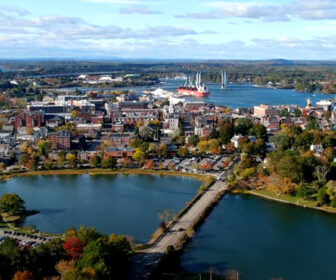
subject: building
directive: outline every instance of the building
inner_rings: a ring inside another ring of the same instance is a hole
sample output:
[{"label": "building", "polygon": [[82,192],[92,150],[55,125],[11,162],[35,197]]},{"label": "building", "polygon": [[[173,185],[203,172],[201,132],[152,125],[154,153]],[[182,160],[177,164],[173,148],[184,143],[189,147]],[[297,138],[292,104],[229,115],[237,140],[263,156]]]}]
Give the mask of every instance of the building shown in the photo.
[{"label": "building", "polygon": [[102,129],[102,124],[88,124],[82,123],[84,124],[79,123],[81,124],[77,124],[76,127],[79,132],[91,133],[94,132],[100,132]]},{"label": "building", "polygon": [[113,146],[118,147],[126,146],[130,145],[132,138],[132,134],[124,133],[114,133],[107,137],[103,137],[102,140],[106,140],[110,142]]},{"label": "building", "polygon": [[62,131],[57,131],[59,132],[49,134],[49,138],[51,142],[51,148],[54,150],[70,150],[71,146],[71,131],[67,130],[60,130]]},{"label": "building", "polygon": [[128,158],[133,156],[134,154],[134,149],[132,148],[108,148],[106,151],[105,155],[115,158]]},{"label": "building", "polygon": [[269,105],[263,104],[262,104],[258,106],[254,106],[254,112],[253,116],[260,119],[261,118],[266,117],[270,117],[279,116],[279,109],[278,109],[275,107]]},{"label": "building", "polygon": [[17,129],[21,127],[26,127],[30,128],[39,127],[45,126],[46,122],[45,117],[45,115],[43,111],[38,111],[28,112],[29,111],[22,113],[15,116],[15,129]]}]

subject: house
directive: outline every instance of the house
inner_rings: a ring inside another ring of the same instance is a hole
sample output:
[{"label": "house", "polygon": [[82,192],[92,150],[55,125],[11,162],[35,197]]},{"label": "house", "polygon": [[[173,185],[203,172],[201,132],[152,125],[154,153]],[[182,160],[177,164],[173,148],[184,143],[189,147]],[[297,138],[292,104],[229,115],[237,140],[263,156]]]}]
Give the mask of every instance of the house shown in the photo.
[{"label": "house", "polygon": [[239,140],[244,136],[240,135],[234,135],[231,139],[231,143],[233,143],[235,148],[238,148],[239,146]]},{"label": "house", "polygon": [[324,151],[324,149],[322,144],[313,145],[315,144],[313,144],[310,146],[310,150],[317,154],[322,154]]}]

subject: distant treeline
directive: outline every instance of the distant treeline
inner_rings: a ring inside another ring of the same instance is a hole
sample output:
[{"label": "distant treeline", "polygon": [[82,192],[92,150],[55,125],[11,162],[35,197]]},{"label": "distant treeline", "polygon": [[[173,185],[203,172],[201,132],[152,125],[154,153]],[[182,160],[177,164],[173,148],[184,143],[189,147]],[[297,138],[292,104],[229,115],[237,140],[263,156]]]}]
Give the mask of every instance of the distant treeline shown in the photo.
[{"label": "distant treeline", "polygon": [[219,83],[221,80],[221,71],[225,70],[228,74],[228,78],[230,82],[239,83],[249,82],[263,86],[271,83],[276,84],[280,88],[294,88],[299,91],[308,92],[321,91],[333,93],[335,86],[333,85],[336,75],[336,62],[320,61],[297,61],[279,60],[257,61],[206,61],[202,62],[190,61],[170,61],[166,62],[146,61],[142,62],[104,61],[47,61],[36,60],[34,61],[0,61],[0,65],[7,69],[14,71],[12,72],[0,73],[0,79],[5,79],[17,77],[26,77],[38,75],[61,75],[74,76],[83,73],[101,74],[108,73],[116,75],[139,73],[152,75],[151,80],[155,76],[159,78],[168,77],[184,74],[192,76],[198,71],[202,71],[203,81]]}]

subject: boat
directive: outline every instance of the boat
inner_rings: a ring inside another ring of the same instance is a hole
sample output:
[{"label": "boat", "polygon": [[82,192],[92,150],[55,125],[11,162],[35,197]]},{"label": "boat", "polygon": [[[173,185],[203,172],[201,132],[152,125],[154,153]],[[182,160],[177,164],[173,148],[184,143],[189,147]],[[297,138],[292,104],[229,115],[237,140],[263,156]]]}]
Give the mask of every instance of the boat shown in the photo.
[{"label": "boat", "polygon": [[188,78],[185,84],[179,87],[177,91],[179,94],[192,96],[199,97],[206,97],[210,95],[211,93],[207,89],[203,82],[202,84],[201,72],[200,72],[196,74],[195,84],[194,82],[193,84],[189,78]]}]

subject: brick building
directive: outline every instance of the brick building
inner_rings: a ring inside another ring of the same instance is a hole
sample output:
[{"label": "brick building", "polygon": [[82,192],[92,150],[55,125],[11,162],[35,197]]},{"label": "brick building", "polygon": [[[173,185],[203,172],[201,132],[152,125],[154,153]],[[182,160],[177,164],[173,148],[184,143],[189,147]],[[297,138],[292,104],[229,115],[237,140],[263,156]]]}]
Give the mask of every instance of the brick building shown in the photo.
[{"label": "brick building", "polygon": [[63,130],[53,133],[52,132],[49,136],[51,143],[51,148],[54,150],[70,150],[71,146],[71,132],[68,130]]},{"label": "brick building", "polygon": [[43,111],[35,111],[31,112],[25,111],[27,112],[24,112],[15,116],[15,129],[17,129],[21,127],[27,127],[31,128],[38,127],[42,127],[46,125],[45,115]]}]

